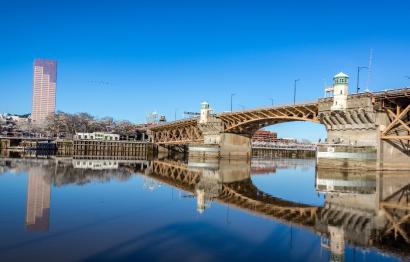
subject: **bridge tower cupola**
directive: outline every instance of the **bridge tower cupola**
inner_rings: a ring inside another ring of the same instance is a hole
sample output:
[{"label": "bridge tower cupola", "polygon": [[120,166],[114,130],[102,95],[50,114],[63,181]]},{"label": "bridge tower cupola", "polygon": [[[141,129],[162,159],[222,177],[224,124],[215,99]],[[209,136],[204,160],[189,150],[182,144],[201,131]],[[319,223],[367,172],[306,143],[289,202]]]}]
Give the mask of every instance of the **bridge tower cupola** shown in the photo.
[{"label": "bridge tower cupola", "polygon": [[210,113],[211,110],[208,103],[205,101],[201,103],[200,120],[199,122],[202,123],[207,123],[208,121],[208,120]]},{"label": "bridge tower cupola", "polygon": [[339,73],[333,77],[333,104],[331,108],[331,110],[345,110],[347,107],[348,86],[348,82],[349,76],[341,72]]}]

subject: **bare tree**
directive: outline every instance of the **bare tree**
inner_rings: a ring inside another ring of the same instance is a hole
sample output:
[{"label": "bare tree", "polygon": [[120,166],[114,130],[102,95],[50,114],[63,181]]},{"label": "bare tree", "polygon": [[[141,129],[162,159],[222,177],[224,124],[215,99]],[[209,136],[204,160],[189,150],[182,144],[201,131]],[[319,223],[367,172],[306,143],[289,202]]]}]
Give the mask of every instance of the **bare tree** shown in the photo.
[{"label": "bare tree", "polygon": [[69,114],[69,113],[60,112],[60,111],[52,115],[47,118],[44,127],[44,131],[51,136],[56,137],[72,137],[75,133],[80,132],[111,132],[116,133],[122,135],[135,135],[138,130],[138,126],[128,121],[123,120],[121,121],[115,121],[110,117],[106,117],[98,119],[87,113]]}]

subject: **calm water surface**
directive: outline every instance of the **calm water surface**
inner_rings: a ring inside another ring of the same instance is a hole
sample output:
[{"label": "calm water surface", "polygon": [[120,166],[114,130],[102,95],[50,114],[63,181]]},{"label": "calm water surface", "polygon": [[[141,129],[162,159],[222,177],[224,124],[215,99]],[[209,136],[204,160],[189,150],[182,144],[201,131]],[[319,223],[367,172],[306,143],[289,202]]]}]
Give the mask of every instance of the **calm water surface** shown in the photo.
[{"label": "calm water surface", "polygon": [[[250,163],[242,162],[199,163],[168,159],[149,161],[89,160],[66,159],[0,159],[0,261],[106,261],[110,260],[157,261],[187,260],[194,261],[387,261],[409,261],[410,245],[406,240],[410,230],[406,216],[409,212],[408,197],[410,174],[347,174],[334,171],[316,172],[314,160],[287,159],[265,160],[254,160]],[[389,228],[396,225],[396,235]]]}]

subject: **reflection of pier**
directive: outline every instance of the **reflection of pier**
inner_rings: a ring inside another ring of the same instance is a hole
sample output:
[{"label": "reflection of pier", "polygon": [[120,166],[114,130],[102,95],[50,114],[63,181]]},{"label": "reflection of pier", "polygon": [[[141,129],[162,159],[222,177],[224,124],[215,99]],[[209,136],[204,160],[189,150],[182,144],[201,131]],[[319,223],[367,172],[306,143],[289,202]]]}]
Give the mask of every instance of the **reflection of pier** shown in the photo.
[{"label": "reflection of pier", "polygon": [[351,173],[343,172],[332,170],[319,170],[316,179],[316,190],[319,192],[329,193],[333,192],[356,193],[375,193],[376,189],[376,175],[373,173]]},{"label": "reflection of pier", "polygon": [[[410,230],[409,224],[410,220],[410,206],[404,189],[410,185],[410,176],[406,174],[372,172],[364,173],[355,173],[349,174],[345,172],[337,171],[319,170],[316,179],[316,187],[318,191],[326,192],[326,201],[325,205],[318,213],[315,229],[319,232],[331,232],[330,237],[335,234],[334,239],[343,234],[343,240],[348,242],[365,246],[376,246],[384,249],[388,247],[392,251],[404,250],[407,251],[410,244],[409,234]],[[402,185],[408,185],[403,188]]]},{"label": "reflection of pier", "polygon": [[[385,215],[387,220],[387,226],[383,229],[387,233],[393,233],[394,238],[400,236],[404,238],[409,245],[410,243],[410,234],[409,230],[410,226],[410,206],[409,202],[410,194],[410,181],[407,181],[407,185],[400,188],[392,194],[387,197],[380,203],[380,207],[382,211]],[[390,186],[390,190],[394,188],[393,184],[388,186]]]}]

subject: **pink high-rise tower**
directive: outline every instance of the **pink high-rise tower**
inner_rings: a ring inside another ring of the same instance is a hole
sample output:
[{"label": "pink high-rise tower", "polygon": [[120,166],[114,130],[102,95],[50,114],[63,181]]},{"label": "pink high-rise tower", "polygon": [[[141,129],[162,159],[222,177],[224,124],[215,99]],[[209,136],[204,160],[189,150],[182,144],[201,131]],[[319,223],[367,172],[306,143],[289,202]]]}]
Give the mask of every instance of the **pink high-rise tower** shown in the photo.
[{"label": "pink high-rise tower", "polygon": [[32,103],[32,112],[31,117],[34,122],[40,122],[46,119],[48,115],[55,113],[56,103],[56,86],[57,66],[57,62],[52,60],[42,59],[35,59],[34,64],[33,88]]}]

